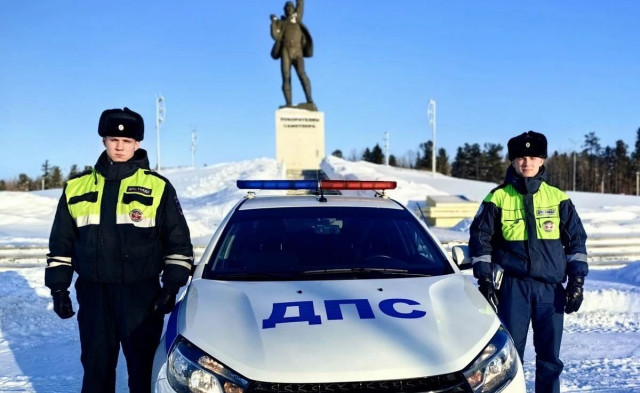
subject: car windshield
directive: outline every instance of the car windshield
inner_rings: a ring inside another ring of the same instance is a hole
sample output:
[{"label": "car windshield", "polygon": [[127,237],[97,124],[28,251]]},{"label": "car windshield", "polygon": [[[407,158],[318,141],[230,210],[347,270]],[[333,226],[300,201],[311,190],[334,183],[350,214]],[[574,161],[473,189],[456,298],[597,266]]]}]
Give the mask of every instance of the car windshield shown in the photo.
[{"label": "car windshield", "polygon": [[393,209],[342,207],[293,207],[284,208],[241,210],[234,213],[216,246],[205,270],[204,278],[231,280],[280,280],[378,278],[443,275],[454,272],[441,250],[427,232],[407,210]]}]

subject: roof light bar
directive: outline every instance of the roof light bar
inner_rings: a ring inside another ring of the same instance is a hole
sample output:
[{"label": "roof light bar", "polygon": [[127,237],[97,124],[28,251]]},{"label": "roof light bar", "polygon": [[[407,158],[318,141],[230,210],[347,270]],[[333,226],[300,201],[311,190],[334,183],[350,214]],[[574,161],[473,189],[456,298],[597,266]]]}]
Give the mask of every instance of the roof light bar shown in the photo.
[{"label": "roof light bar", "polygon": [[378,190],[395,189],[398,183],[394,181],[344,181],[326,180],[322,180],[321,185],[322,189],[329,190]]},{"label": "roof light bar", "polygon": [[237,188],[242,189],[281,190],[317,190],[321,189],[326,190],[380,190],[395,189],[398,183],[394,181],[358,181],[312,180],[237,180]]},{"label": "roof light bar", "polygon": [[316,180],[237,180],[237,187],[240,189],[251,189],[274,190],[295,190],[312,189],[314,190],[319,188],[319,182]]}]

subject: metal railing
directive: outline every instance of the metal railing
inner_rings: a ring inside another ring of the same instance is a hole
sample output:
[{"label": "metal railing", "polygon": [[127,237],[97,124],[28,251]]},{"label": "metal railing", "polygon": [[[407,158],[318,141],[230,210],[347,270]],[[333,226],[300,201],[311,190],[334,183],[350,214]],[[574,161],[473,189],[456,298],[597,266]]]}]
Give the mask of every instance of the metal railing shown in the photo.
[{"label": "metal railing", "polygon": [[[631,233],[629,234],[601,234],[591,235],[587,241],[587,247],[590,263],[599,264],[640,261],[640,233]],[[15,264],[26,265],[30,266],[44,264],[48,249],[41,246],[29,246],[27,247],[0,247],[0,267]],[[459,241],[450,241],[442,243],[449,256],[453,246],[467,243]],[[206,245],[194,245],[194,252],[196,260],[200,258],[205,249]]]}]

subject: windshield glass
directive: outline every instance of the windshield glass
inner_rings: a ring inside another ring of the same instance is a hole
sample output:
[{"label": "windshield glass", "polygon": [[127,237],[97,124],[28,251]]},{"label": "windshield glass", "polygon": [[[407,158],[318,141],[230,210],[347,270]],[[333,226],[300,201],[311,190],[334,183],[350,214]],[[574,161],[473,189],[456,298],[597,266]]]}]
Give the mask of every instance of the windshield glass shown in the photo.
[{"label": "windshield glass", "polygon": [[442,252],[425,230],[407,210],[344,207],[326,208],[301,208],[240,210],[235,213],[228,224],[205,270],[204,278],[247,280],[336,279],[346,279],[354,277],[388,277],[449,274],[454,272]]}]

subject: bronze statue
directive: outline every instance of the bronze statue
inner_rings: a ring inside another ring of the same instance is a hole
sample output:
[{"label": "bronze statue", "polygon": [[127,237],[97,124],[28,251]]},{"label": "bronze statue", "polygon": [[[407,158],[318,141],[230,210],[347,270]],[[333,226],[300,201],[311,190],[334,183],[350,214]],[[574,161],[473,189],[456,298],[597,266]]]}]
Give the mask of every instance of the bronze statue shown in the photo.
[{"label": "bronze statue", "polygon": [[271,36],[275,41],[271,51],[271,58],[276,59],[281,58],[281,71],[283,82],[282,88],[286,103],[285,107],[292,107],[291,78],[291,65],[295,68],[306,97],[306,103],[299,106],[307,109],[316,110],[311,94],[311,86],[310,81],[305,71],[304,62],[304,57],[312,57],[313,53],[313,44],[311,36],[307,28],[302,22],[304,4],[304,0],[296,0],[296,6],[290,1],[286,2],[284,8],[284,15],[278,19],[275,15],[271,14]]}]

